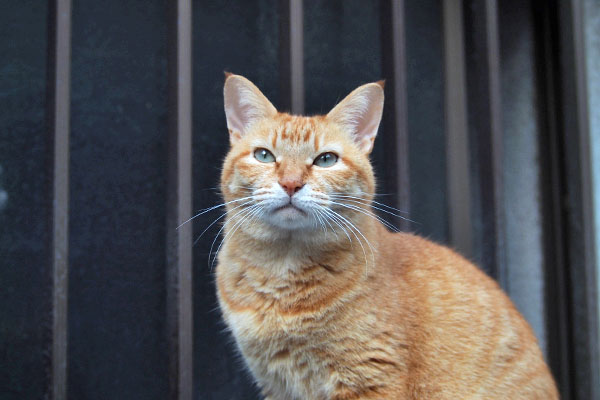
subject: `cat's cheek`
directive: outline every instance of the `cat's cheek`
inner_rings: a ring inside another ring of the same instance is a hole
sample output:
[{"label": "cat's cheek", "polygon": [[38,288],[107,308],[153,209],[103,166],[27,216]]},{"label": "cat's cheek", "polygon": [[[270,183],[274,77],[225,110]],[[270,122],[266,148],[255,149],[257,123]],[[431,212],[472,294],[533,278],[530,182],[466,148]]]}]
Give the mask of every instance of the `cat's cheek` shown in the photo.
[{"label": "cat's cheek", "polygon": [[259,165],[255,165],[251,162],[237,162],[239,163],[232,168],[232,172],[227,175],[228,180],[227,183],[227,187],[231,193],[237,193],[241,195],[246,195],[247,189],[250,187],[255,189],[266,186],[263,184],[265,172],[263,168]]}]

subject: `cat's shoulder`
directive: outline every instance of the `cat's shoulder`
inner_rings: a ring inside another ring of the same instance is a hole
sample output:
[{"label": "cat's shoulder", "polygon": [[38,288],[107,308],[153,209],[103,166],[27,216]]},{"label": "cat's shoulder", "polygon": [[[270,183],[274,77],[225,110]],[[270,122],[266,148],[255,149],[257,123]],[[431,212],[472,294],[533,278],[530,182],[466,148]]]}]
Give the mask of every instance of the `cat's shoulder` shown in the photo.
[{"label": "cat's shoulder", "polygon": [[394,253],[398,256],[410,259],[430,260],[436,262],[441,261],[458,262],[458,263],[469,262],[464,257],[454,250],[447,246],[413,233],[405,232],[397,232],[393,233],[386,230],[380,232],[380,246],[386,254]]},{"label": "cat's shoulder", "polygon": [[493,282],[479,267],[462,255],[449,247],[413,233],[402,232],[394,233],[386,232],[383,236],[380,246],[384,258],[387,262],[389,268],[397,272],[401,270],[409,274],[428,274],[438,278],[452,276],[457,276],[472,282],[477,281],[486,285],[495,286]]}]

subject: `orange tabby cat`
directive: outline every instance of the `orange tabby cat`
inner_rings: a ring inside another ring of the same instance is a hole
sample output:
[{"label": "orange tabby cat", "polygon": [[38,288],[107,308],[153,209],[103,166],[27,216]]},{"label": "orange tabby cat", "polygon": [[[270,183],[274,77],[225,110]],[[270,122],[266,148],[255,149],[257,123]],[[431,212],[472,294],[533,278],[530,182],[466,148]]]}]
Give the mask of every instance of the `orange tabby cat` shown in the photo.
[{"label": "orange tabby cat", "polygon": [[242,76],[228,74],[224,87],[225,107],[231,147],[223,166],[221,187],[227,206],[227,221],[224,227],[224,243],[218,256],[217,285],[221,310],[247,364],[267,399],[558,399],[557,390],[530,327],[495,282],[454,251],[408,233],[390,233],[370,210],[376,186],[368,157],[379,126],[384,100],[383,83],[367,83],[354,91],[325,116],[305,117],[280,113],[253,84]]}]

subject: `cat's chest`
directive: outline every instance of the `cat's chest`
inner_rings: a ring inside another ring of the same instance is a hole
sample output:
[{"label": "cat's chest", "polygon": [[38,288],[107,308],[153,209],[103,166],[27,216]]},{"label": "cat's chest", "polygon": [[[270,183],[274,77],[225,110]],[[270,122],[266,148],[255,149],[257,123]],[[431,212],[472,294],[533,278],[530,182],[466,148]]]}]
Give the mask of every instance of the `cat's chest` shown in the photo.
[{"label": "cat's chest", "polygon": [[325,335],[324,331],[327,324],[327,313],[324,309],[319,312],[313,312],[301,309],[299,313],[294,309],[290,310],[287,302],[264,292],[255,292],[250,290],[246,293],[240,289],[235,293],[228,288],[219,287],[219,297],[222,313],[227,323],[241,346],[251,354],[253,350],[258,349],[257,356],[264,354],[264,349],[269,348],[276,352],[285,347],[293,347],[306,342],[314,342],[314,339]]},{"label": "cat's chest", "polygon": [[263,388],[267,388],[275,398],[303,399],[326,398],[329,390],[329,371],[326,366],[326,360],[331,357],[328,340],[331,335],[330,313],[325,310],[289,310],[280,296],[286,297],[287,290],[283,284],[277,290],[277,284],[268,290],[255,283],[248,285],[245,279],[233,278],[229,275],[218,280],[218,290],[221,309],[226,322],[234,336],[248,366]]},{"label": "cat's chest", "polygon": [[325,339],[326,335],[318,328],[311,329],[305,326],[299,317],[283,317],[274,312],[267,311],[262,315],[257,315],[252,312],[229,312],[226,318],[238,345],[243,354],[247,364],[262,388],[274,398],[281,399],[326,399],[331,386],[329,372],[326,366],[326,360],[329,356],[329,345]]}]

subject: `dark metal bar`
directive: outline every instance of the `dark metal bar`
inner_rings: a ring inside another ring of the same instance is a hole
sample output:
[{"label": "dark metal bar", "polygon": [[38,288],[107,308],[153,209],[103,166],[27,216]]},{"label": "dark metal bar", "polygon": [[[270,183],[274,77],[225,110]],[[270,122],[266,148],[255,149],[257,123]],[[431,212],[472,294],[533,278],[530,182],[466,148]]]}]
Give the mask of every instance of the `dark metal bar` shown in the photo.
[{"label": "dark metal bar", "polygon": [[537,72],[539,77],[538,86],[541,101],[539,110],[540,132],[547,132],[540,136],[540,154],[542,194],[544,201],[542,202],[544,242],[545,288],[547,322],[548,362],[559,388],[561,399],[566,400],[574,399],[572,354],[571,319],[569,312],[570,297],[567,275],[565,220],[563,213],[563,190],[565,183],[563,160],[563,148],[559,134],[559,124],[555,114],[559,110],[558,91],[558,59],[555,47],[557,40],[557,28],[550,9],[543,0],[543,5],[536,1],[532,2],[533,14],[535,19]]},{"label": "dark metal bar", "polygon": [[475,186],[478,192],[475,197],[480,201],[477,206],[480,220],[478,225],[481,231],[476,233],[483,239],[481,243],[481,261],[484,267],[500,284],[503,288],[507,289],[504,242],[503,184],[501,110],[499,43],[497,7],[496,0],[471,0],[466,3],[464,10],[464,17],[466,29],[467,83],[468,112],[470,140],[476,146],[473,163],[478,181]]},{"label": "dark metal bar", "polygon": [[[383,119],[385,148],[390,150],[386,155],[385,164],[389,166],[387,170],[389,176],[384,177],[395,197],[396,207],[410,213],[409,147],[407,119],[406,52],[405,37],[404,0],[382,0],[381,5],[382,31],[382,64],[383,75],[387,78],[386,86],[391,89],[391,96],[387,96]],[[403,230],[410,230],[410,221],[400,220],[399,227]]]},{"label": "dark metal bar", "polygon": [[569,378],[571,382],[570,393],[573,399],[596,399],[600,397],[598,325],[598,304],[596,266],[594,247],[594,238],[591,167],[589,143],[589,127],[583,31],[582,2],[574,0],[564,1],[541,2],[541,7],[548,7],[550,33],[555,38],[552,49],[555,65],[552,78],[554,82],[556,97],[548,117],[555,119],[562,173],[562,183],[560,200],[565,257],[564,263],[560,266],[564,270],[558,277],[565,280],[561,282],[551,282],[554,286],[562,285],[567,295],[566,304],[569,313],[570,341]]},{"label": "dark metal bar", "polygon": [[48,65],[47,106],[48,130],[51,153],[49,158],[50,170],[50,217],[49,226],[51,231],[50,240],[50,260],[52,279],[52,326],[51,375],[49,392],[52,399],[67,399],[67,330],[68,266],[68,221],[69,199],[69,143],[71,39],[71,0],[55,0],[50,2],[48,32]]},{"label": "dark metal bar", "polygon": [[303,0],[280,0],[280,59],[280,108],[284,110],[288,110],[295,114],[303,114],[304,110],[304,83],[303,26]]},{"label": "dark metal bar", "polygon": [[169,111],[167,199],[167,321],[169,356],[169,399],[191,400],[193,396],[193,321],[192,298],[192,235],[191,224],[186,224],[177,229],[178,225],[192,215],[192,142],[191,138],[192,126],[192,12],[190,0],[177,0],[170,3],[169,38]]},{"label": "dark metal bar", "polygon": [[444,33],[445,47],[444,55],[445,71],[445,107],[447,155],[447,172],[450,239],[452,244],[460,253],[470,257],[472,253],[472,226],[470,208],[469,142],[468,137],[465,90],[466,86],[465,75],[463,37],[462,0],[448,0],[443,2]]},{"label": "dark metal bar", "polygon": [[549,362],[559,387],[562,399],[599,399],[598,303],[596,267],[594,248],[593,213],[590,170],[589,135],[583,42],[582,5],[579,1],[552,1],[534,0],[531,5],[535,11],[538,60],[539,85],[542,101],[540,119],[542,130],[548,134],[540,137],[544,188],[546,289],[549,353]]}]

